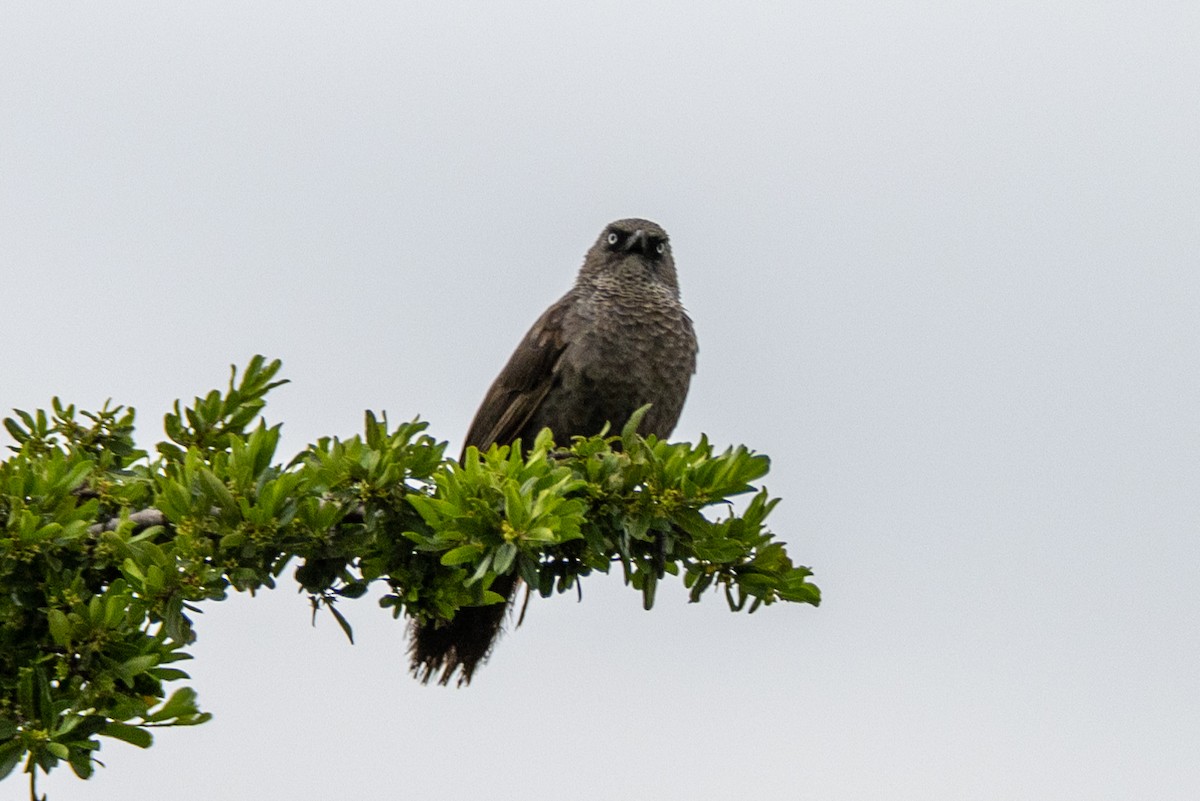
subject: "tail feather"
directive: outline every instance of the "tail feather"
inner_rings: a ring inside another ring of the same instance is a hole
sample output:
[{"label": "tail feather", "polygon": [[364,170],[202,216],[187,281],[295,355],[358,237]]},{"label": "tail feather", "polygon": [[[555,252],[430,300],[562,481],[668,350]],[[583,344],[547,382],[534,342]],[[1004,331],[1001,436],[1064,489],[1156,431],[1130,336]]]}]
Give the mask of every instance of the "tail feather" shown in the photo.
[{"label": "tail feather", "polygon": [[458,687],[469,684],[476,668],[487,660],[501,632],[506,613],[516,593],[517,576],[498,576],[489,589],[505,597],[506,602],[474,607],[462,607],[451,621],[421,624],[414,622],[412,628],[410,651],[412,673],[423,683],[427,683],[439,672],[438,683],[446,686],[459,670]]}]

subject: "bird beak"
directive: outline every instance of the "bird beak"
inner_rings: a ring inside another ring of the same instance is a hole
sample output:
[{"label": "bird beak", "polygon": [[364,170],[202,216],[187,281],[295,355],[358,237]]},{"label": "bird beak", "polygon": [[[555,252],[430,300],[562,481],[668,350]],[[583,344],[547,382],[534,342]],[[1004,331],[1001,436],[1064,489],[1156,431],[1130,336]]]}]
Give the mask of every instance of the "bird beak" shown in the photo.
[{"label": "bird beak", "polygon": [[626,251],[636,251],[645,254],[648,243],[643,229],[636,229],[632,236],[627,241],[625,247]]}]

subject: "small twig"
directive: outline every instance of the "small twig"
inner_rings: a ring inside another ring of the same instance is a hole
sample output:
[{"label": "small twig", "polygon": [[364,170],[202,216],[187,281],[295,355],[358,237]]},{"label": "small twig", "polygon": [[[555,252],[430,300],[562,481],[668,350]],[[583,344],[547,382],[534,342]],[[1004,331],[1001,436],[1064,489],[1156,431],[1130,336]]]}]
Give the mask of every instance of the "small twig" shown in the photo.
[{"label": "small twig", "polygon": [[[134,524],[135,530],[139,531],[157,525],[167,525],[168,521],[164,513],[154,508],[147,508],[131,513],[127,519]],[[88,533],[93,535],[108,531],[115,531],[122,522],[122,518],[114,517],[102,523],[96,523],[89,527]]]}]

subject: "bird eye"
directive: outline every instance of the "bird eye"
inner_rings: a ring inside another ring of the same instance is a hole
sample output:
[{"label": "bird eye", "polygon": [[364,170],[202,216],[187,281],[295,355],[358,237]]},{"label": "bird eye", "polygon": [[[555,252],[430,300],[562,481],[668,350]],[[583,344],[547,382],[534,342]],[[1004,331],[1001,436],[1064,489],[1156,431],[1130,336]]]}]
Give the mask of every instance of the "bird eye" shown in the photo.
[{"label": "bird eye", "polygon": [[610,232],[607,237],[607,241],[609,245],[615,245],[619,240],[618,234],[614,232]]},{"label": "bird eye", "polygon": [[665,242],[659,242],[656,247],[656,252],[660,255],[665,254],[666,246]]}]

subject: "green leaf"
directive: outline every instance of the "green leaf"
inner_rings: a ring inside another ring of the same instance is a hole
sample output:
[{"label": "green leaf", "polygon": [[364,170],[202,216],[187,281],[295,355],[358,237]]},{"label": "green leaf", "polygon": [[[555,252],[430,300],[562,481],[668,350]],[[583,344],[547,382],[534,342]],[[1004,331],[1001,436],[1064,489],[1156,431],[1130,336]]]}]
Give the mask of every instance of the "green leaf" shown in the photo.
[{"label": "green leaf", "polygon": [[693,543],[693,548],[697,558],[705,562],[720,564],[732,562],[745,555],[746,547],[735,541],[713,539],[715,540],[697,541]]},{"label": "green leaf", "polygon": [[109,721],[100,729],[99,733],[123,741],[140,748],[147,748],[153,743],[153,737],[150,732],[140,727],[116,721]]},{"label": "green leaf", "polygon": [[201,467],[198,472],[213,500],[223,511],[230,512],[237,509],[237,502],[226,486],[211,470]]},{"label": "green leaf", "polygon": [[160,681],[167,682],[191,678],[189,674],[179,669],[158,667],[149,671],[154,677]]},{"label": "green leaf", "polygon": [[69,643],[72,628],[67,615],[60,610],[56,609],[50,609],[47,614],[48,624],[50,633],[56,644],[63,647],[67,647]]},{"label": "green leaf", "polygon": [[131,658],[113,668],[113,673],[128,685],[131,685],[134,677],[154,667],[159,661],[158,655],[146,654]]},{"label": "green leaf", "polygon": [[90,749],[81,748],[73,750],[68,761],[74,773],[81,779],[87,780],[92,776],[94,771],[92,758]]},{"label": "green leaf", "polygon": [[334,604],[328,603],[327,607],[352,645],[354,641],[352,628],[347,620]]},{"label": "green leaf", "polygon": [[472,543],[453,548],[442,555],[440,559],[440,563],[447,566],[452,566],[475,561],[483,551],[483,547],[477,544]]},{"label": "green leaf", "polygon": [[0,744],[0,780],[3,780],[20,762],[26,751],[24,743],[20,738],[14,738]]},{"label": "green leaf", "polygon": [[648,611],[651,610],[654,604],[658,580],[656,575],[652,573],[647,572],[640,574],[644,576],[643,593],[643,608]]},{"label": "green leaf", "polygon": [[18,444],[22,444],[29,439],[28,433],[12,418],[4,418],[3,422],[6,429],[13,438]]},{"label": "green leaf", "polygon": [[507,542],[500,545],[496,550],[492,562],[492,569],[498,574],[503,574],[507,572],[512,564],[518,552],[516,545],[510,542]]},{"label": "green leaf", "polygon": [[183,687],[175,691],[163,705],[143,718],[147,723],[156,723],[170,720],[181,717],[190,717],[198,714],[198,708],[196,704],[196,691],[189,687]]},{"label": "green leaf", "polygon": [[636,410],[631,416],[622,429],[621,437],[627,446],[633,443],[633,439],[643,419],[650,409],[653,404],[645,404]]}]

